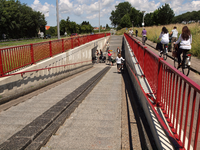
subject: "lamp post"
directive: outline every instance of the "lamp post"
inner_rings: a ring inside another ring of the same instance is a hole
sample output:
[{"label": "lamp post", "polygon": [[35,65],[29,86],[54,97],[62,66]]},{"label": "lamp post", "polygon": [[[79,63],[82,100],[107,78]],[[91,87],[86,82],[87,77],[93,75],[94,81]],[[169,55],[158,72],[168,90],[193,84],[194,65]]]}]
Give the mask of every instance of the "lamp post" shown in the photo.
[{"label": "lamp post", "polygon": [[59,11],[58,4],[58,0],[56,0],[56,4],[57,8],[56,6],[57,14],[57,29],[58,39],[60,39],[60,34],[59,21]]},{"label": "lamp post", "polygon": [[99,1],[99,34],[100,32],[100,0]]},{"label": "lamp post", "polygon": [[145,11],[142,11],[143,15],[143,21],[142,25],[144,28],[144,15]]}]

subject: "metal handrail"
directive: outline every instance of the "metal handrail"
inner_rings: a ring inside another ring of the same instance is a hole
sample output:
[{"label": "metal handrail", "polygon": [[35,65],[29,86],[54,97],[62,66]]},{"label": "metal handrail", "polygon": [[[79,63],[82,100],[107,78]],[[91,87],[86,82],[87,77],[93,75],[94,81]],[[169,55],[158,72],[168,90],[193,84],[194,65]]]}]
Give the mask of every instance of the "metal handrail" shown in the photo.
[{"label": "metal handrail", "polygon": [[[131,37],[125,33],[124,35],[133,51],[135,56],[137,59],[139,64],[143,71],[144,75],[148,81],[150,86],[154,92],[156,98],[154,102],[156,103],[156,107],[160,107],[161,108],[170,127],[173,133],[175,138],[179,144],[183,148],[190,149],[191,146],[193,149],[197,149],[197,144],[200,121],[198,118],[200,118],[200,86],[183,74],[175,69],[175,68],[165,61],[154,54],[146,47],[142,45],[136,40]],[[187,127],[189,123],[191,125],[189,129]],[[192,137],[196,137],[193,141]],[[189,134],[189,136],[186,135]]]},{"label": "metal handrail", "polygon": [[3,48],[0,49],[0,76],[6,75],[5,74],[28,65],[34,64],[39,61],[47,58],[52,57],[57,54],[64,52],[70,49],[72,49],[76,47],[91,41],[110,35],[110,33],[102,33],[100,34],[88,35],[72,37],[67,39],[63,39],[55,40],[44,42],[23,45],[11,47]]},{"label": "metal handrail", "polygon": [[26,71],[22,71],[15,73],[5,75],[1,76],[0,75],[0,79],[1,77],[5,77],[10,76],[17,75],[21,74],[22,78],[24,74],[27,73],[31,72],[35,72],[43,70],[49,70],[54,68],[65,67],[67,66],[79,64],[87,62],[92,62],[92,60],[88,60],[90,61],[85,61],[74,63],[62,65],[51,67],[44,68],[31,70]]}]

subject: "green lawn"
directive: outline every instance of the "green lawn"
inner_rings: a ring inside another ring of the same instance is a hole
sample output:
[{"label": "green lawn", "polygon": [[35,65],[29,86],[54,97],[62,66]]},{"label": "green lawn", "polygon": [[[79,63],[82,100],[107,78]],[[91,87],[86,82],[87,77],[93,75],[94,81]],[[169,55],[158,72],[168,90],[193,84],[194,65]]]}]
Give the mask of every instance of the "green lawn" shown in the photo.
[{"label": "green lawn", "polygon": [[[13,46],[23,45],[36,43],[44,42],[52,40],[56,40],[58,38],[52,38],[50,39],[32,39],[28,40],[16,41],[2,42],[0,42],[0,48],[8,47]],[[68,37],[63,37],[66,38],[70,38]]]}]

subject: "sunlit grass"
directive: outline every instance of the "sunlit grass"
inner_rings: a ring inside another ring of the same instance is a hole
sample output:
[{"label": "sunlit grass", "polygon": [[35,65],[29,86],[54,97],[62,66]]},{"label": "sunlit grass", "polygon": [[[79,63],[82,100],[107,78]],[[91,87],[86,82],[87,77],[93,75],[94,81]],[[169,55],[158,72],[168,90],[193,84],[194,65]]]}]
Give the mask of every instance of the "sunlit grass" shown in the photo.
[{"label": "sunlit grass", "polygon": [[0,42],[0,48],[11,46],[15,46],[22,45],[30,44],[33,43],[31,44],[37,43],[49,41],[58,39],[56,38],[53,38],[49,39],[34,39],[26,40],[18,41],[14,41]]},{"label": "sunlit grass", "polygon": [[[200,60],[200,44],[199,40],[200,36],[200,24],[198,23],[194,23],[190,24],[187,24],[187,25],[191,32],[192,36],[192,48],[190,52],[193,54],[191,55],[197,56]],[[155,43],[158,42],[157,40],[161,32],[161,30],[163,26],[152,26],[150,27],[145,27],[145,30],[147,30],[147,38]],[[183,26],[185,26],[185,24],[172,24],[168,25],[165,25],[165,26],[170,33],[174,26],[176,26],[179,33],[179,35],[182,31]],[[142,37],[141,36],[141,33],[143,29],[142,27],[138,28],[139,27],[134,27],[134,33],[137,28],[138,32],[138,36]],[[127,31],[125,28],[118,31],[117,30],[117,35],[121,35],[125,32],[128,32],[130,28]]]}]

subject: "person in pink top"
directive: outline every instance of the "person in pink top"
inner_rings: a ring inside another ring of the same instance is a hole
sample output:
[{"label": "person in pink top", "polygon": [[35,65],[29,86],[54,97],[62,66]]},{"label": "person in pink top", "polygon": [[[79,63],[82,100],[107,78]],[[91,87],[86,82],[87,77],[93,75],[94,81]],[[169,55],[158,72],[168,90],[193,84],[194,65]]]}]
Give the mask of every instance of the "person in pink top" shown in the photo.
[{"label": "person in pink top", "polygon": [[112,53],[111,55],[110,51],[108,51],[108,56],[109,64],[110,66],[110,61],[112,63],[111,59]]}]

